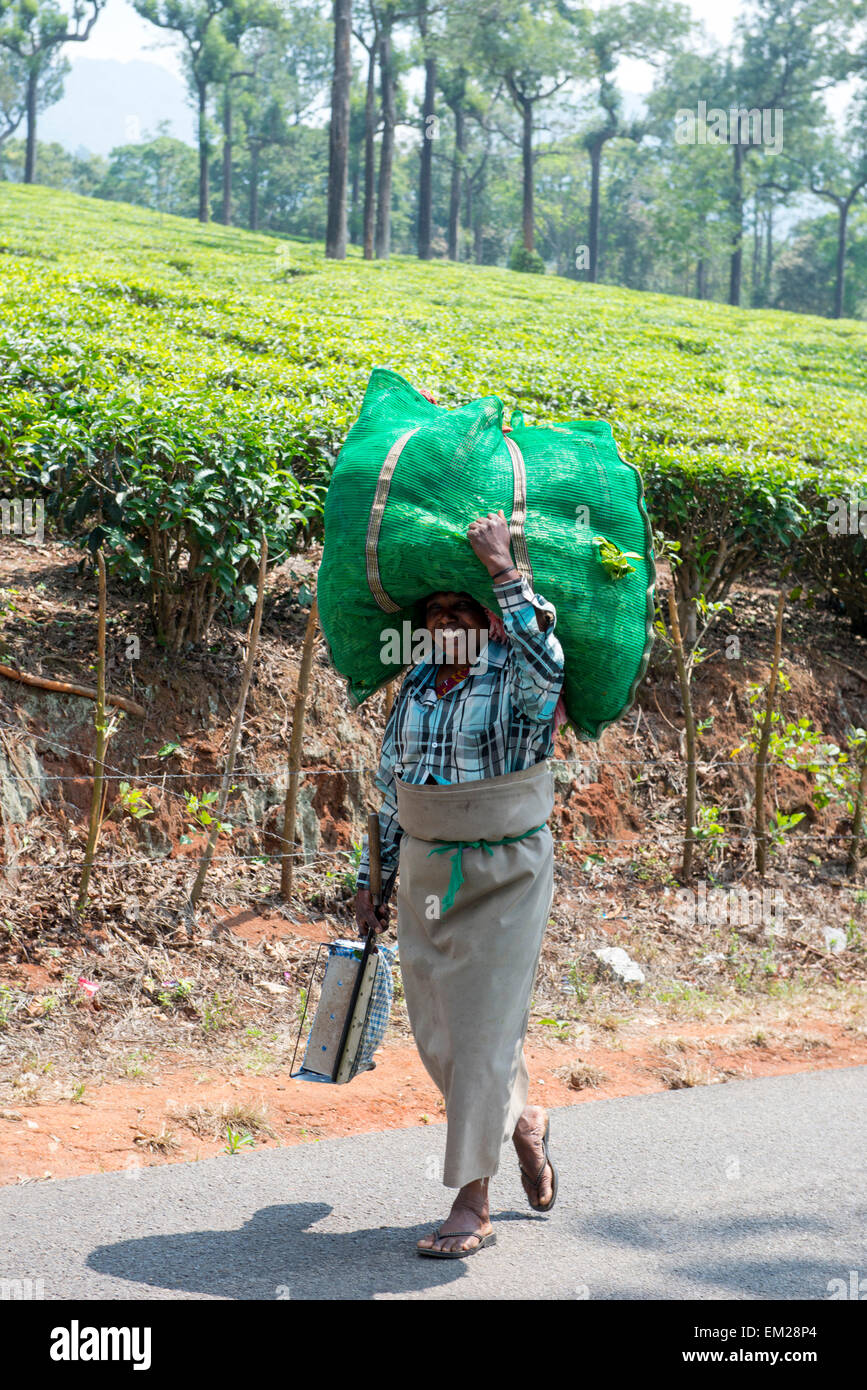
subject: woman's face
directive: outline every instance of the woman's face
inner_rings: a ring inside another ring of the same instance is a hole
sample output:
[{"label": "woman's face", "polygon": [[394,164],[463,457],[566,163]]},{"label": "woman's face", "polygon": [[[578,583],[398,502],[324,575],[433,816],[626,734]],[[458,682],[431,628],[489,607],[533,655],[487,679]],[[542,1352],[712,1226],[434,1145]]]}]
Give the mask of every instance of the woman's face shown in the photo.
[{"label": "woman's face", "polygon": [[[470,659],[468,648],[468,633],[487,630],[487,619],[482,607],[469,594],[453,591],[438,591],[428,596],[425,605],[425,626],[432,636],[434,644],[434,661],[443,664],[464,663]],[[479,647],[476,641],[475,650]]]}]

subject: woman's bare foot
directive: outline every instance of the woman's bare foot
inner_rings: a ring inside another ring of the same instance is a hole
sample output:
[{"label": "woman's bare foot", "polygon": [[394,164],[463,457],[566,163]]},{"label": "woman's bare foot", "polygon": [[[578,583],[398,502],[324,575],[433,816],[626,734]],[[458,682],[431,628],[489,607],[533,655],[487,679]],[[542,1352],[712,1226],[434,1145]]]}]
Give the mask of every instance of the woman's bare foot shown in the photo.
[{"label": "woman's bare foot", "polygon": [[549,1161],[546,1165],[537,1188],[533,1187],[531,1179],[535,1177],[544,1159],[543,1137],[547,1120],[547,1112],[541,1106],[526,1106],[518,1121],[513,1136],[513,1140],[520,1164],[525,1171],[521,1175],[522,1184],[532,1207],[545,1210],[550,1200],[553,1189],[553,1170]]},{"label": "woman's bare foot", "polygon": [[[440,1239],[431,1236],[423,1238],[417,1243],[418,1248],[448,1251],[468,1251],[475,1248],[493,1229],[489,1219],[488,1177],[466,1185],[459,1190],[448,1217],[441,1228]],[[449,1238],[448,1231],[449,1226],[454,1231],[473,1233]]]}]

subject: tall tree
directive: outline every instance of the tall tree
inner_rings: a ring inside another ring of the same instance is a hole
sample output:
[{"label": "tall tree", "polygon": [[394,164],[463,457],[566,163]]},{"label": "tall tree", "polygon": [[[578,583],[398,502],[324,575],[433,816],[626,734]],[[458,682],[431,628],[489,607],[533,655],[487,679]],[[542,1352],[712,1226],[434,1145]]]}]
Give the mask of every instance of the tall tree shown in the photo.
[{"label": "tall tree", "polygon": [[425,79],[421,118],[417,244],[417,254],[420,259],[429,259],[431,254],[432,218],[433,201],[432,188],[433,144],[437,131],[436,101],[437,83],[437,37],[431,25],[431,17],[434,10],[430,0],[420,0],[417,19],[421,40]]},{"label": "tall tree", "polygon": [[832,203],[837,210],[837,246],[833,316],[838,319],[843,315],[844,287],[846,264],[848,222],[850,211],[855,200],[867,186],[867,131],[862,110],[860,124],[856,127],[857,139],[852,141],[853,127],[848,127],[846,134],[847,149],[841,150],[833,140],[828,141],[816,160],[811,171],[809,187],[813,194]]},{"label": "tall tree", "polygon": [[347,179],[350,113],[351,70],[350,40],[352,21],[352,0],[334,0],[334,51],[329,140],[329,164],[326,237],[326,258],[345,259],[347,236]]},{"label": "tall tree", "polygon": [[692,27],[691,15],[686,5],[665,0],[627,0],[595,12],[585,8],[573,10],[562,1],[560,7],[573,24],[577,40],[590,62],[595,104],[600,116],[592,120],[582,139],[592,165],[588,238],[589,256],[588,279],[594,282],[598,279],[601,169],[604,146],[616,137],[640,138],[642,131],[640,122],[624,122],[622,97],[614,80],[617,66],[623,58],[642,59],[652,64],[662,55],[668,53]]},{"label": "tall tree", "polygon": [[516,12],[503,10],[498,0],[480,0],[477,51],[478,59],[485,62],[489,72],[501,77],[521,121],[522,175],[522,234],[524,248],[534,250],[534,124],[537,108],[583,71],[586,62],[576,48],[572,25],[549,0],[538,0],[531,5],[525,0]]},{"label": "tall tree", "polygon": [[220,75],[223,135],[222,166],[222,222],[229,226],[232,216],[232,193],[234,126],[233,120],[235,83],[255,76],[254,70],[245,59],[245,51],[260,31],[274,32],[280,36],[278,41],[289,45],[292,39],[284,11],[271,0],[238,0],[219,16],[219,25],[227,45]]},{"label": "tall tree", "polygon": [[867,91],[862,89],[847,110],[843,124],[843,134],[838,134],[829,121],[805,131],[799,148],[785,153],[785,167],[793,172],[794,180],[766,184],[789,196],[801,188],[832,204],[837,210],[836,253],[832,315],[839,319],[843,314],[849,219],[852,206],[867,187]]},{"label": "tall tree", "polygon": [[197,110],[197,132],[199,156],[199,181],[198,218],[202,223],[210,220],[209,160],[211,152],[208,125],[208,99],[211,87],[230,71],[235,55],[233,45],[227,38],[220,20],[243,6],[245,0],[132,0],[135,10],[156,26],[177,33],[184,44],[186,63],[190,84],[195,94]]},{"label": "tall tree", "polygon": [[256,112],[256,118],[247,120],[247,145],[250,155],[248,226],[255,232],[259,226],[259,193],[260,163],[262,151],[271,146],[289,144],[290,130],[283,110],[277,100],[272,100]]},{"label": "tall tree", "polygon": [[[26,63],[15,54],[7,50],[0,49],[0,146],[13,135],[27,115],[28,105],[28,77]],[[40,112],[59,100],[63,92],[63,81],[70,68],[69,62],[58,50],[54,50],[50,60],[44,66],[37,85],[36,110]]]},{"label": "tall tree", "polygon": [[388,258],[391,246],[391,210],[396,118],[397,57],[394,46],[394,30],[398,22],[408,17],[406,12],[398,12],[394,0],[387,0],[378,6],[380,35],[378,47],[382,133],[379,164],[375,232],[375,253],[377,258]]},{"label": "tall tree", "polygon": [[363,241],[362,224],[362,195],[361,190],[365,159],[365,146],[366,124],[364,90],[361,84],[354,80],[351,92],[348,169],[350,188],[348,195],[348,241],[359,246]]},{"label": "tall tree", "polygon": [[374,259],[376,203],[375,140],[378,123],[376,100],[376,75],[379,58],[380,26],[377,5],[371,0],[369,6],[370,31],[353,29],[354,36],[367,52],[366,96],[365,103],[363,235],[363,255],[366,260]]},{"label": "tall tree", "polygon": [[318,117],[324,106],[323,98],[330,78],[332,47],[330,26],[314,3],[306,6],[297,3],[283,25],[276,27],[260,26],[248,36],[242,47],[242,59],[254,76],[244,84],[237,101],[239,115],[243,123],[250,162],[248,173],[249,224],[254,231],[259,225],[259,182],[262,169],[262,154],[268,147],[292,147],[299,125],[315,111]]},{"label": "tall tree", "polygon": [[234,115],[233,99],[234,91],[233,84],[253,75],[251,69],[235,68],[225,74],[222,81],[222,119],[223,135],[222,158],[222,197],[221,220],[224,225],[230,225],[232,220],[232,185],[233,181]]},{"label": "tall tree", "polygon": [[0,146],[14,134],[26,114],[26,75],[20,60],[8,52],[1,52],[0,57]]},{"label": "tall tree", "polygon": [[710,298],[712,281],[725,255],[729,191],[729,165],[719,148],[699,141],[672,141],[672,126],[676,108],[690,111],[701,98],[711,107],[717,99],[722,100],[723,79],[717,57],[691,51],[674,51],[657,70],[654,87],[646,101],[647,114],[643,122],[647,134],[653,137],[664,174],[653,210],[653,221],[663,241],[671,246],[673,259],[692,280],[696,299]]},{"label": "tall tree", "polygon": [[[506,146],[515,142],[505,135],[498,123],[497,114],[505,83],[500,79],[493,91],[474,87],[464,104],[467,135],[463,162],[464,220],[472,239],[472,261],[478,265],[486,262],[486,233],[493,232],[495,240],[506,239],[506,229],[486,222],[493,173],[498,173],[501,181],[511,184],[513,164]],[[495,263],[495,257],[488,257],[488,263]]]},{"label": "tall tree", "polygon": [[26,147],[24,183],[35,182],[36,156],[37,115],[40,105],[40,88],[43,96],[51,89],[51,69],[57,77],[58,50],[68,42],[86,42],[107,0],[73,0],[71,14],[62,10],[56,0],[0,0],[0,47],[8,51],[21,65],[25,81]]},{"label": "tall tree", "polygon": [[252,76],[252,70],[244,64],[240,49],[245,36],[252,30],[262,27],[279,28],[283,17],[280,9],[268,0],[245,0],[223,11],[217,20],[227,45],[220,80],[220,100],[223,132],[222,155],[222,198],[221,219],[224,225],[230,225],[232,216],[233,145],[234,139],[233,116],[234,84]]},{"label": "tall tree", "polygon": [[[816,216],[806,216],[787,228],[785,242],[778,247],[776,256],[773,307],[800,314],[827,315],[834,300],[835,284],[835,267],[839,244],[838,218],[832,208]],[[844,284],[844,315],[863,319],[867,310],[867,201],[855,199],[847,222],[851,229],[847,250],[847,272]]]},{"label": "tall tree", "polygon": [[842,81],[864,61],[857,51],[857,28],[854,23],[859,6],[857,0],[770,0],[753,0],[739,22],[735,49],[727,56],[728,106],[737,112],[737,130],[728,134],[733,156],[730,208],[732,231],[729,286],[729,304],[738,305],[741,299],[745,192],[744,161],[763,147],[753,137],[748,118],[750,111],[776,113],[778,124],[784,114],[790,140],[799,124],[812,118],[816,94]]},{"label": "tall tree", "polygon": [[[447,225],[448,258],[459,260],[460,236],[460,215],[466,160],[467,118],[472,112],[481,118],[486,99],[474,77],[477,20],[474,7],[464,0],[452,0],[444,14],[445,22],[444,32],[437,36],[435,78],[443,99],[453,117],[454,129],[450,174]],[[425,123],[433,112],[433,102],[428,113],[426,100]],[[433,162],[428,159],[428,170]]]},{"label": "tall tree", "polygon": [[446,103],[452,113],[454,124],[454,139],[450,178],[447,242],[449,260],[459,260],[460,210],[466,146],[466,121],[467,91],[470,74],[466,65],[460,61],[453,66],[439,70],[439,85]]},{"label": "tall tree", "polygon": [[[391,239],[391,212],[397,114],[398,81],[402,64],[401,55],[394,42],[395,29],[401,24],[416,17],[418,0],[408,0],[407,8],[398,8],[398,0],[368,0],[373,36],[369,41],[364,35],[357,35],[367,50],[371,63],[376,57],[379,71],[381,138],[373,236],[373,251],[377,258],[387,258],[390,253]],[[375,97],[375,76],[368,67],[369,94]],[[372,111],[367,134],[372,154],[372,132],[374,128],[374,117]],[[372,157],[366,164],[372,176]],[[365,258],[368,254],[368,242],[365,234]]]}]

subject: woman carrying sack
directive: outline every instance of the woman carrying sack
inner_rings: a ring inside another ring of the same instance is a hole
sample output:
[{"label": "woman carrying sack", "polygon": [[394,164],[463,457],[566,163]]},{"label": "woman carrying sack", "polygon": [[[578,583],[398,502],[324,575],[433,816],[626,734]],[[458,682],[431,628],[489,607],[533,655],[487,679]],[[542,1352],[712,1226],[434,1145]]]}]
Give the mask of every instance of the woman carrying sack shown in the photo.
[{"label": "woman carrying sack", "polygon": [[[385,927],[399,859],[398,944],[408,1016],[423,1063],[445,1098],[448,1122],[443,1184],[459,1190],[444,1225],[416,1245],[420,1255],[459,1259],[497,1241],[489,1217],[488,1182],[498,1169],[502,1144],[513,1139],[530,1205],[541,1212],[552,1209],[558,1180],[548,1149],[549,1119],[542,1107],[526,1105],[529,1080],[523,1049],[533,988],[553,894],[553,840],[546,822],[553,808],[553,777],[547,762],[557,724],[567,718],[561,697],[565,656],[555,634],[556,608],[532,589],[513,563],[508,525],[502,511],[474,520],[467,532],[468,543],[491,577],[502,620],[465,593],[449,590],[430,593],[424,606],[425,626],[432,639],[433,659],[413,666],[404,680],[386,726],[376,783],[385,796],[379,813],[384,905],[374,910],[369,889],[367,845],[359,867],[356,918],[361,937]],[[488,639],[476,661],[465,659],[471,639],[481,641]]]}]

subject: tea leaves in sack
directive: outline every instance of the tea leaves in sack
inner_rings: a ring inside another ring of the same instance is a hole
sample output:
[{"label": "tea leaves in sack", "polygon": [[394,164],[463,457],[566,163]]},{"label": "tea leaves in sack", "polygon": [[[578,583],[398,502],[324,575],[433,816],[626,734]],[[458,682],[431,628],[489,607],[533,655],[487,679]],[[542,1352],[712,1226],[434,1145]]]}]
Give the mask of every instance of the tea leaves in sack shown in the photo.
[{"label": "tea leaves in sack", "polygon": [[620,456],[609,424],[601,420],[575,420],[547,426],[525,426],[520,412],[512,412],[511,433],[503,434],[504,403],[496,396],[481,397],[452,410],[433,404],[395,371],[379,366],[371,373],[361,410],[338,456],[326,498],[324,552],[317,583],[320,620],[333,665],[346,678],[351,702],[356,706],[401,672],[405,665],[386,660],[389,633],[422,626],[422,601],[435,590],[465,591],[496,613],[497,605],[490,577],[468,543],[467,529],[476,518],[501,509],[509,520],[514,561],[535,590],[557,606],[556,632],[565,656],[564,702],[580,739],[594,739],[629,708],[648,661],[653,639],[653,592],[655,577],[651,529],[638,470]]}]

